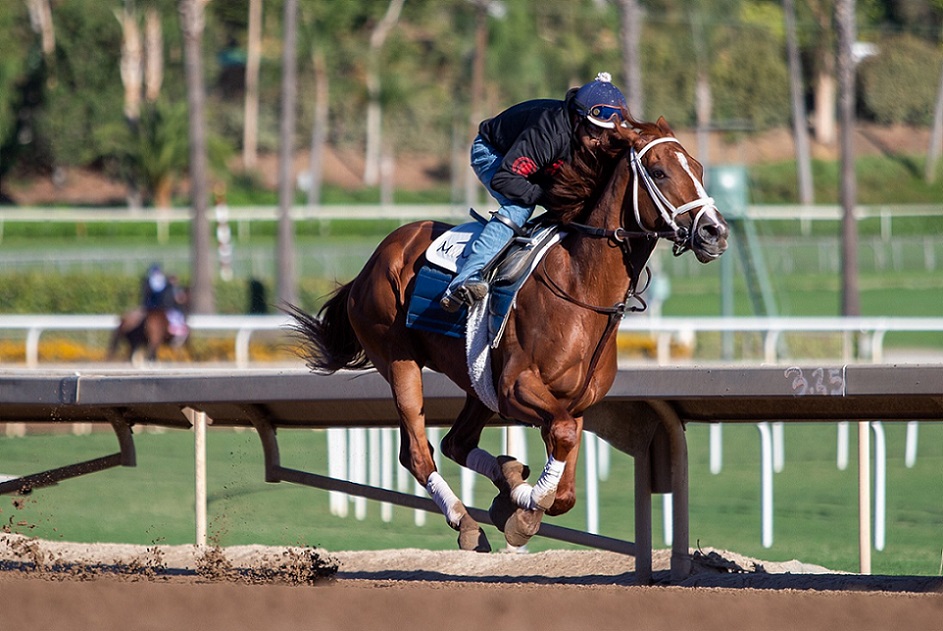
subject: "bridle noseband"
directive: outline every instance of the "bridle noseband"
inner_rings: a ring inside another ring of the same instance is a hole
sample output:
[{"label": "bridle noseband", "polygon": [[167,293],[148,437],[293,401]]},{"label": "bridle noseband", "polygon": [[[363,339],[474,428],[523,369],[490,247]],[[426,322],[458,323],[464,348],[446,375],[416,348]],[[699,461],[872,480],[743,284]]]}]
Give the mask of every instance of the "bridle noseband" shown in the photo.
[{"label": "bridle noseband", "polygon": [[[653,236],[668,238],[674,242],[673,252],[676,257],[693,247],[697,226],[704,212],[715,207],[714,199],[708,196],[703,196],[677,207],[663,194],[648,171],[641,162],[641,158],[654,146],[668,142],[681,143],[675,137],[661,137],[651,141],[638,151],[631,147],[629,159],[634,181],[632,202],[636,223],[642,232]],[[643,184],[648,194],[662,218],[672,231],[668,234],[647,229],[641,219],[638,202],[639,182]],[[690,229],[677,225],[676,218],[680,215],[699,208]]]}]

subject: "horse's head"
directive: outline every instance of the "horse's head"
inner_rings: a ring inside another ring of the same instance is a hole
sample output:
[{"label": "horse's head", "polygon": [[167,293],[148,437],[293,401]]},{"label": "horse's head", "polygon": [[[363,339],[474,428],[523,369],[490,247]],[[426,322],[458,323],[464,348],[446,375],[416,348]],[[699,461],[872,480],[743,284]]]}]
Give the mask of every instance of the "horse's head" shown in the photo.
[{"label": "horse's head", "polygon": [[[632,196],[626,196],[625,212],[627,216],[630,199],[634,223],[644,232],[667,238],[674,242],[674,251],[676,256],[690,249],[701,263],[711,262],[727,249],[728,225],[703,186],[703,166],[690,155],[677,139],[663,116],[655,123],[640,123],[630,120],[626,126],[616,128],[630,143],[627,160],[632,173]],[[632,215],[624,217],[626,222]]]}]

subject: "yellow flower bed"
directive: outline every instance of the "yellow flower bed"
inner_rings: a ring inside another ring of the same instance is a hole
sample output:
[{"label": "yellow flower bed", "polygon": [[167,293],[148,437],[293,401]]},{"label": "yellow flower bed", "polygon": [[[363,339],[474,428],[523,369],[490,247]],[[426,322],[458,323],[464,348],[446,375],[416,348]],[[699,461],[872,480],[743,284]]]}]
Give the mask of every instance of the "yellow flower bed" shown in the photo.
[{"label": "yellow flower bed", "polygon": [[[39,350],[39,363],[93,363],[106,361],[107,349],[104,343],[84,342],[64,337],[50,336],[40,339]],[[235,362],[235,347],[232,339],[220,338],[207,338],[205,339],[191,339],[190,344],[180,348],[161,346],[158,351],[158,360],[169,362]],[[254,362],[279,362],[290,361],[297,358],[293,347],[286,343],[277,340],[250,342],[249,351],[250,360]],[[7,363],[26,363],[26,341],[11,339],[0,339],[0,364]],[[117,359],[122,362],[127,356],[127,345],[119,346]]]}]

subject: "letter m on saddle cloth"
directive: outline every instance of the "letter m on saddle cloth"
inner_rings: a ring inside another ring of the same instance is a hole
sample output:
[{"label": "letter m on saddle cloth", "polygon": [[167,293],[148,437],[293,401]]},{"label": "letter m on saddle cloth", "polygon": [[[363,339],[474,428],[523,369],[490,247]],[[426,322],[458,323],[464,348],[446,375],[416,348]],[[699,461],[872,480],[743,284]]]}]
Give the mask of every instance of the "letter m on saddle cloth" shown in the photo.
[{"label": "letter m on saddle cloth", "polygon": [[[466,250],[484,227],[482,222],[472,221],[455,227],[442,235],[431,244],[425,254],[426,262],[418,273],[407,311],[407,327],[434,332],[453,337],[461,338],[465,336],[469,310],[465,305],[455,313],[448,313],[441,309],[439,303],[448,286],[467,258]],[[514,306],[516,295],[548,249],[562,238],[563,234],[557,225],[540,224],[538,220],[524,226],[524,236],[516,237],[485,269],[483,275],[490,283],[490,292],[483,302],[487,312],[483,320],[487,321],[487,336],[493,348],[499,342],[509,315]]]}]

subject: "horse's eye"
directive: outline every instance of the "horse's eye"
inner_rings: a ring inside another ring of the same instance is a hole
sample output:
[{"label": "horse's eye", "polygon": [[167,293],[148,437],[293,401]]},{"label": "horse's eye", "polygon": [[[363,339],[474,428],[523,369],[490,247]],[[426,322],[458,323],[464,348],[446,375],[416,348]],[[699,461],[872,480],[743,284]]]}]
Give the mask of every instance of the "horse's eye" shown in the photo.
[{"label": "horse's eye", "polygon": [[663,170],[659,168],[654,168],[651,173],[652,177],[658,180],[662,180],[666,178],[667,174]]}]

